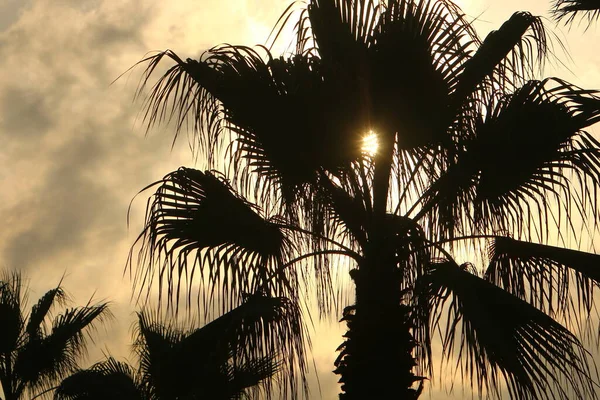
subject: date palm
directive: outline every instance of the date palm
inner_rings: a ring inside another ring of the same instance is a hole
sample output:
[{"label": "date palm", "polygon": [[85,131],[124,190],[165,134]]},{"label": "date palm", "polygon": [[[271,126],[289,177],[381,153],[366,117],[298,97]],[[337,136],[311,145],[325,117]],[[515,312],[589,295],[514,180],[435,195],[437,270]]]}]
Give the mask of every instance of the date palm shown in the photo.
[{"label": "date palm", "polygon": [[[555,246],[593,234],[597,225],[597,192],[600,181],[600,144],[585,130],[600,119],[600,99],[595,91],[584,90],[558,78],[535,79],[550,47],[541,18],[520,11],[481,41],[456,4],[446,0],[308,0],[305,9],[288,8],[274,30],[276,36],[297,15],[295,46],[290,53],[276,58],[269,50],[226,45],[210,49],[197,60],[183,59],[169,50],[142,60],[146,65],[142,90],[165,58],[175,62],[150,89],[146,115],[148,125],[173,118],[179,130],[189,127],[210,168],[220,166],[226,173],[181,168],[161,180],[148,208],[145,227],[131,252],[132,263],[137,263],[137,286],[149,289],[155,278],[171,302],[192,288],[188,282],[200,282],[199,299],[207,306],[234,307],[244,293],[260,291],[301,302],[315,292],[321,314],[336,313],[340,291],[333,276],[347,265],[355,291],[354,303],[343,310],[342,318],[349,326],[336,363],[343,399],[389,398],[414,399],[421,393],[424,377],[433,374],[432,342],[441,338],[443,362],[453,367],[483,395],[499,396],[504,387],[513,399],[596,398],[590,358],[576,334],[592,332],[584,322],[593,308],[593,293],[598,284],[600,255]],[[365,153],[360,144],[369,131],[377,135],[377,152]],[[290,348],[286,371],[305,367],[295,348]],[[479,265],[457,261],[467,249],[481,249],[470,255]]]},{"label": "date palm", "polygon": [[194,399],[206,398],[227,400],[244,398],[263,389],[267,394],[272,390],[268,379],[276,373],[278,366],[276,354],[265,355],[259,358],[254,357],[255,351],[247,351],[261,346],[255,341],[261,330],[287,336],[286,332],[278,330],[278,326],[296,312],[295,305],[285,299],[262,296],[253,296],[246,298],[243,304],[199,329],[183,330],[172,324],[164,324],[156,314],[139,313],[134,348],[140,365],[135,369],[110,357],[86,370],[80,370],[62,381],[55,392],[55,400],[84,400],[107,399],[147,400]]},{"label": "date palm", "polygon": [[59,286],[44,294],[28,313],[24,309],[25,305],[26,289],[20,273],[5,273],[0,278],[0,381],[5,400],[15,400],[28,398],[52,386],[74,370],[77,362],[86,351],[86,333],[109,315],[106,303],[102,303],[67,309],[50,320],[49,313],[58,305],[64,305],[66,298],[63,288]]}]

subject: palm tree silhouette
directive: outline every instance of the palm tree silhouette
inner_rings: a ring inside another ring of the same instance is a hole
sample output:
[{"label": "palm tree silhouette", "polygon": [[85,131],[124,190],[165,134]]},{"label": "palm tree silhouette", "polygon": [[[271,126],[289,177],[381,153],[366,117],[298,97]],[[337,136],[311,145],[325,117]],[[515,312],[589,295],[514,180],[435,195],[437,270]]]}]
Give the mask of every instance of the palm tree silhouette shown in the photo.
[{"label": "palm tree silhouette", "polygon": [[259,346],[255,341],[262,330],[269,331],[296,312],[295,306],[285,299],[256,295],[246,298],[243,304],[199,329],[183,330],[172,324],[162,323],[157,313],[139,313],[134,348],[140,365],[136,369],[111,357],[85,370],[80,370],[62,381],[55,392],[55,400],[89,400],[100,399],[157,400],[209,398],[219,400],[240,399],[263,391],[269,395],[272,386],[268,380],[277,370],[279,364],[275,353],[258,358],[248,348]]},{"label": "palm tree silhouette", "polygon": [[[179,131],[192,127],[195,147],[206,156],[209,166],[220,166],[227,174],[183,168],[164,177],[149,203],[145,227],[132,249],[130,265],[137,264],[136,286],[148,289],[155,278],[170,301],[177,301],[194,277],[201,276],[200,300],[226,308],[235,306],[240,296],[260,290],[302,303],[308,293],[316,292],[320,313],[335,313],[339,291],[333,276],[350,261],[356,301],[342,312],[348,327],[336,364],[344,399],[390,398],[413,399],[420,395],[424,376],[433,374],[432,340],[439,334],[443,351],[442,361],[454,366],[483,395],[498,396],[505,386],[513,399],[596,398],[594,378],[586,349],[573,333],[591,332],[583,326],[593,307],[592,295],[599,279],[597,255],[549,245],[582,239],[597,227],[597,192],[600,181],[600,143],[584,130],[600,119],[600,99],[595,91],[584,90],[558,78],[533,79],[551,49],[541,18],[519,11],[482,41],[454,3],[440,0],[309,0],[305,9],[288,8],[274,30],[275,39],[297,12],[295,47],[290,55],[275,57],[267,49],[225,45],[210,49],[197,60],[183,59],[169,49],[140,61],[147,64],[139,94],[165,58],[175,62],[150,89],[145,116],[149,126],[173,118]],[[370,132],[377,134],[378,150],[373,154],[361,150],[361,140]],[[457,261],[469,247],[479,254],[478,267]],[[288,372],[305,365],[294,347],[289,349]]]},{"label": "palm tree silhouette", "polygon": [[5,400],[18,400],[33,395],[50,387],[75,369],[77,360],[85,353],[86,345],[85,331],[90,329],[109,315],[106,303],[102,303],[67,309],[61,314],[56,315],[49,325],[49,314],[56,305],[64,305],[66,296],[61,286],[56,287],[43,295],[27,315],[24,312],[26,288],[19,272],[4,272],[0,278],[0,380]]}]

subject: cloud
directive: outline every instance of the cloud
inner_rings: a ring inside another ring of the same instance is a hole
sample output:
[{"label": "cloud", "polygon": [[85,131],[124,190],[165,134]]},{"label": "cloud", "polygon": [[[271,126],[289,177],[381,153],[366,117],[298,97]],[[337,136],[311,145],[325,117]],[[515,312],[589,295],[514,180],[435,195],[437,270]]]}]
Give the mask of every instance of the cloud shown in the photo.
[{"label": "cloud", "polygon": [[0,32],[6,29],[13,23],[17,20],[20,14],[31,2],[27,0],[4,0],[0,5]]},{"label": "cloud", "polygon": [[[129,201],[141,187],[184,162],[179,148],[169,154],[170,136],[161,131],[146,140],[136,124],[137,106],[132,104],[133,89],[124,79],[111,87],[111,82],[141,57],[147,49],[143,37],[144,26],[153,19],[151,10],[139,2],[38,2],[21,9],[19,16],[0,36],[0,120],[2,199],[0,215],[6,226],[0,233],[0,257],[2,265],[25,270],[31,279],[32,299],[59,282],[66,271],[65,287],[72,293],[76,303],[83,304],[95,293],[95,299],[111,299],[117,319],[102,337],[114,354],[126,355],[133,306],[130,302],[130,282],[122,276],[131,239],[125,222]],[[91,361],[100,356],[97,348]]]},{"label": "cloud", "polygon": [[[0,149],[0,175],[3,185],[0,215],[6,226],[0,233],[0,264],[25,270],[30,279],[33,300],[58,283],[66,272],[64,284],[77,303],[83,304],[93,295],[98,299],[110,299],[117,319],[98,340],[105,345],[94,350],[90,361],[95,361],[107,348],[116,356],[128,356],[129,330],[135,308],[131,301],[131,282],[123,274],[128,251],[143,219],[144,194],[134,203],[131,230],[127,229],[126,218],[129,202],[138,190],[181,165],[194,165],[183,140],[171,151],[172,132],[165,128],[157,129],[146,138],[138,113],[141,105],[132,102],[140,70],[128,74],[112,85],[113,81],[152,49],[161,49],[180,42],[183,54],[195,55],[220,41],[218,35],[231,31],[234,35],[222,35],[224,41],[242,42],[248,38],[239,28],[245,29],[248,10],[246,3],[240,2],[238,7],[207,7],[199,14],[190,11],[204,8],[195,1],[179,2],[169,8],[163,2],[141,1],[117,2],[107,0],[46,2],[41,0],[27,3],[9,2],[9,10],[0,21],[0,137],[3,145]],[[225,12],[233,16],[224,23],[220,18]],[[252,4],[257,9],[270,10],[268,6]],[[263,42],[264,37],[255,37],[254,42]]]}]

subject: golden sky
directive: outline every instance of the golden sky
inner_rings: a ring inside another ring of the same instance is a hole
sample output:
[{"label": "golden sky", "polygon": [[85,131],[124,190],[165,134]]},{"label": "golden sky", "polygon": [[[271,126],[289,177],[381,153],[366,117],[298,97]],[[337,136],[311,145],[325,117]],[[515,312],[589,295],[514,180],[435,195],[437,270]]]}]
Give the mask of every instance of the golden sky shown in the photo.
[{"label": "golden sky", "polygon": [[[171,48],[184,57],[195,57],[212,45],[223,43],[255,45],[264,42],[273,24],[291,0],[181,0],[170,2],[155,0],[0,0],[0,180],[2,187],[0,206],[0,265],[24,270],[31,281],[31,298],[36,299],[65,275],[64,284],[77,303],[84,303],[93,294],[96,299],[110,299],[116,319],[97,334],[97,344],[88,361],[99,361],[102,351],[124,357],[129,357],[130,329],[135,308],[131,300],[131,283],[124,269],[129,248],[139,231],[145,202],[144,194],[134,202],[129,229],[126,219],[129,202],[141,188],[182,165],[195,166],[184,138],[171,150],[172,132],[163,127],[153,130],[147,138],[138,114],[141,104],[132,102],[139,73],[128,74],[111,86],[112,81],[150,51]],[[556,62],[546,71],[586,88],[600,88],[600,23],[585,32],[585,25],[565,29],[548,20],[547,25],[568,48],[571,60],[556,46],[556,54],[565,65]],[[524,10],[547,17],[551,0],[458,0],[458,4],[475,23],[481,36],[496,28],[515,11]],[[336,376],[331,373],[335,347],[341,342],[342,327],[333,321],[318,324],[314,338],[314,353],[324,400],[337,398]],[[436,380],[431,393],[423,398],[439,399],[471,397],[459,390],[450,398]]]}]

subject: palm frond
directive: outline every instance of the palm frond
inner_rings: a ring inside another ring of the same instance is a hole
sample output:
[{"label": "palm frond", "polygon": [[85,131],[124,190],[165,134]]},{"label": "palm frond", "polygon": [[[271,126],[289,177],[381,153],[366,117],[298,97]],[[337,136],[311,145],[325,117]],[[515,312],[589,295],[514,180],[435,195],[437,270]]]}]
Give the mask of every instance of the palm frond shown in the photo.
[{"label": "palm frond", "polygon": [[20,381],[20,391],[25,389],[34,390],[46,388],[77,368],[77,360],[86,353],[86,344],[84,332],[94,328],[94,326],[110,316],[107,303],[101,303],[97,305],[68,309],[54,319],[51,332],[45,337],[33,337],[18,350],[14,365],[14,370]]},{"label": "palm frond", "polygon": [[462,65],[462,70],[459,76],[455,95],[458,101],[463,101],[477,86],[485,83],[485,78],[489,78],[489,83],[505,90],[513,90],[526,79],[533,79],[536,63],[541,69],[548,52],[547,36],[541,18],[526,12],[515,12],[498,30],[490,32],[473,56]]},{"label": "palm frond", "polygon": [[178,363],[175,352],[178,345],[185,336],[183,330],[171,324],[162,323],[157,313],[138,313],[138,322],[135,328],[134,350],[139,359],[140,383],[147,388],[150,398],[162,398],[168,394],[176,395],[177,391],[182,392],[189,390],[189,385],[193,385],[194,379],[188,382],[182,381],[188,385],[186,388],[178,381],[181,377],[177,368]]},{"label": "palm frond", "polygon": [[[498,287],[472,274],[452,261],[447,261],[434,265],[427,279],[428,297],[434,311],[432,323],[441,330],[443,349],[447,363],[451,360],[451,355],[455,353],[460,374],[476,384],[480,394],[486,393],[499,396],[502,383],[506,383],[511,398],[528,399],[546,399],[597,398],[591,367],[591,357],[573,334],[546,314]],[[447,321],[441,320],[442,310],[447,311]]]},{"label": "palm frond", "polygon": [[[304,342],[298,309],[288,299],[252,295],[242,304],[201,328],[191,331],[185,331],[173,325],[164,325],[157,317],[145,313],[139,314],[138,338],[136,342],[136,351],[140,357],[143,379],[160,397],[162,393],[177,393],[188,396],[197,393],[210,393],[216,397],[235,389],[231,396],[249,386],[251,375],[258,382],[280,368],[282,376],[278,381],[282,395],[286,397],[288,393],[295,398],[305,383],[305,367]],[[274,385],[266,381],[263,387],[267,396],[271,396]],[[232,385],[237,378],[239,386]],[[275,364],[275,358],[282,360]]]},{"label": "palm frond", "polygon": [[265,219],[258,208],[240,197],[223,178],[213,173],[184,168],[180,168],[163,179],[146,211],[146,225],[130,252],[130,268],[134,258],[133,249],[139,244],[136,286],[149,290],[152,282],[157,276],[161,295],[166,290],[169,302],[173,301],[177,304],[182,286],[190,287],[196,273],[207,278],[210,288],[204,293],[206,304],[210,303],[214,287],[221,287],[225,293],[222,306],[238,303],[243,293],[269,289],[276,292],[282,288],[291,289],[285,275],[281,275],[275,267],[290,253],[290,244],[273,219]]},{"label": "palm frond", "polygon": [[352,68],[352,62],[363,53],[381,14],[382,3],[376,0],[349,1],[345,0],[311,0],[306,7],[306,12],[302,14],[296,26],[297,38],[297,52],[301,54],[307,53],[312,54],[318,54],[325,62],[339,67],[344,66]]},{"label": "palm frond", "polygon": [[[199,61],[189,59],[184,61],[170,50],[140,61],[147,64],[140,91],[146,84],[160,62],[167,56],[177,63],[153,86],[148,99],[146,117],[149,126],[164,119],[176,118],[179,130],[190,119],[209,160],[224,149],[231,155],[232,167],[247,181],[251,172],[255,172],[269,183],[278,186],[283,192],[283,198],[289,202],[303,193],[302,186],[313,181],[320,168],[335,170],[345,166],[360,155],[359,141],[362,133],[367,131],[356,96],[350,96],[347,87],[332,78],[333,71],[326,71],[317,57],[297,55],[288,59],[274,58],[267,52],[264,58],[256,51],[243,46],[222,46],[213,49],[203,55]],[[303,118],[297,118],[297,110],[304,110]],[[332,111],[326,115],[321,111],[326,108]],[[269,195],[264,194],[262,198],[266,201]],[[325,74],[331,78],[323,80]],[[225,134],[225,127],[231,134]]]},{"label": "palm frond", "polygon": [[64,379],[56,389],[54,395],[54,400],[102,400],[106,399],[125,400],[140,400],[144,399],[141,389],[136,382],[135,376],[135,372],[132,367],[125,363],[118,361],[111,357],[106,360],[95,364],[91,367],[87,369],[78,371]]},{"label": "palm frond", "polygon": [[[209,95],[210,88],[214,90],[218,79],[218,73],[203,64],[193,63],[192,68],[186,69],[187,63],[171,50],[166,50],[144,59],[136,64],[147,64],[135,97],[141,96],[151,77],[166,56],[175,62],[153,86],[146,100],[146,111],[144,115],[144,119],[149,129],[158,123],[175,118],[176,128],[175,140],[182,128],[187,127],[189,113],[192,114],[192,127],[200,132],[205,134],[198,135],[199,144],[209,155],[215,151],[218,136],[221,132],[221,127],[217,118],[219,110],[218,100]],[[202,85],[198,86],[193,77],[201,79]]]},{"label": "palm frond", "polygon": [[391,214],[387,214],[384,223],[383,237],[380,239],[381,247],[388,254],[393,255],[393,263],[401,274],[400,285],[400,290],[405,293],[415,287],[417,280],[421,278],[425,273],[430,262],[431,255],[423,229],[414,221],[409,218]]},{"label": "palm frond", "polygon": [[569,322],[585,321],[594,306],[594,293],[600,282],[600,255],[552,246],[527,242],[498,236],[490,249],[490,264],[486,272],[486,279],[550,315],[565,319]]},{"label": "palm frond", "polygon": [[[522,209],[524,199],[536,198],[538,202],[543,201],[543,194],[558,194],[558,199],[568,211],[571,200],[584,209],[596,210],[596,193],[587,186],[597,188],[600,183],[600,144],[589,134],[582,131],[600,119],[600,99],[595,92],[584,90],[557,79],[550,79],[542,81],[531,81],[497,105],[479,128],[477,145],[469,150],[483,158],[477,161],[480,171],[475,200],[476,205],[475,216],[476,220],[493,220],[498,212],[510,213]],[[570,193],[576,186],[583,195],[581,199],[572,198]],[[548,208],[541,205],[540,212]],[[528,213],[521,213],[520,219]]]},{"label": "palm frond", "polygon": [[[300,312],[297,306],[288,299],[271,297],[260,295],[251,295],[239,306],[191,334],[183,343],[188,354],[192,354],[192,350],[210,344],[212,354],[221,346],[225,346],[226,352],[233,365],[249,365],[257,360],[261,360],[267,357],[274,357],[278,360],[281,376],[280,381],[283,398],[287,398],[288,391],[292,398],[296,398],[302,390],[306,390],[305,371],[306,367],[304,349],[304,338]],[[267,381],[264,386],[266,393],[270,396],[273,385]]]},{"label": "palm frond", "polygon": [[[259,359],[250,361],[241,365],[230,365],[227,372],[228,378],[228,383],[225,389],[227,390],[226,396],[231,399],[239,399],[247,397],[250,398],[255,398],[260,395],[261,383],[275,375],[278,371],[278,366],[273,357],[264,357]],[[250,392],[255,396],[249,396]]]},{"label": "palm frond", "polygon": [[90,369],[97,371],[105,375],[113,374],[128,377],[128,380],[134,382],[135,378],[136,372],[133,367],[125,362],[119,361],[114,358],[110,356],[104,361],[100,362],[93,365]]},{"label": "palm frond", "polygon": [[[438,141],[444,137],[433,137],[435,131],[444,133],[451,122],[451,115],[447,115],[448,95],[454,85],[456,73],[467,59],[469,46],[478,41],[470,24],[464,20],[459,9],[452,2],[403,0],[391,2],[372,1],[325,0],[310,2],[296,25],[298,52],[317,55],[336,72],[335,79],[353,87],[363,99],[363,106],[370,110],[371,125],[375,131],[392,136],[396,131],[406,136],[399,142],[402,149]],[[438,116],[439,126],[427,126],[420,117],[425,110]]]},{"label": "palm frond", "polygon": [[40,338],[45,332],[43,330],[43,323],[51,309],[55,304],[64,305],[66,298],[66,294],[60,286],[45,293],[32,308],[25,330],[30,339]]},{"label": "palm frond", "polygon": [[[555,200],[571,217],[576,211],[583,216],[596,210],[597,188],[600,183],[600,144],[585,129],[600,119],[600,100],[596,92],[584,90],[556,78],[540,81],[530,81],[514,93],[490,105],[486,117],[475,125],[476,137],[466,142],[464,151],[458,155],[456,163],[450,166],[432,185],[420,215],[435,207],[438,220],[446,227],[467,226],[474,222],[480,228],[491,228],[497,231],[516,230],[519,234],[525,232],[535,224],[548,230],[549,200]],[[571,195],[574,188],[579,189],[580,196]]]},{"label": "palm frond", "polygon": [[[324,221],[324,224],[330,224],[329,230],[335,232],[344,237],[348,243],[358,243],[362,248],[366,243],[366,233],[369,222],[368,217],[368,211],[371,206],[371,199],[365,195],[370,196],[369,193],[363,190],[364,183],[359,178],[355,171],[349,170],[337,179],[333,179],[323,175],[319,181],[321,189],[328,200],[323,201],[328,205],[331,216]],[[339,185],[334,183],[335,180],[339,181]]]},{"label": "palm frond", "polygon": [[10,353],[16,349],[22,339],[22,332],[24,325],[23,315],[21,311],[22,295],[22,279],[20,273],[16,272],[4,272],[0,278],[0,320],[2,324],[0,331],[0,358],[6,362],[0,363],[0,371],[4,374],[8,373],[5,363],[10,363]]},{"label": "palm frond", "polygon": [[572,24],[577,17],[581,15],[582,20],[587,18],[588,22],[588,26],[600,17],[600,0],[555,0],[553,3],[553,7],[551,11],[555,20],[558,21],[564,21],[566,25]]},{"label": "palm frond", "polygon": [[[397,146],[401,149],[411,149],[421,146],[432,146],[442,144],[446,147],[453,147],[449,134],[449,128],[453,124],[455,116],[450,106],[450,93],[455,89],[457,73],[468,59],[470,46],[478,40],[471,26],[463,18],[458,8],[452,2],[402,0],[388,3],[370,38],[369,49],[369,81],[371,85],[369,95],[373,104],[374,130],[382,135],[398,135]],[[383,146],[392,146],[394,140],[382,141]]]}]

